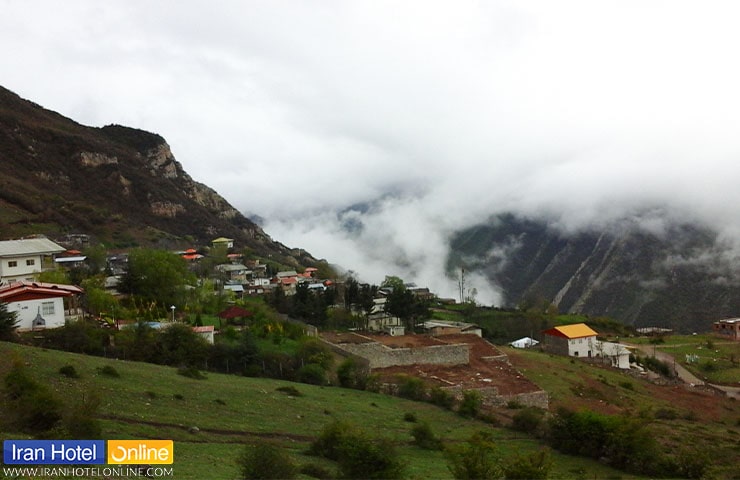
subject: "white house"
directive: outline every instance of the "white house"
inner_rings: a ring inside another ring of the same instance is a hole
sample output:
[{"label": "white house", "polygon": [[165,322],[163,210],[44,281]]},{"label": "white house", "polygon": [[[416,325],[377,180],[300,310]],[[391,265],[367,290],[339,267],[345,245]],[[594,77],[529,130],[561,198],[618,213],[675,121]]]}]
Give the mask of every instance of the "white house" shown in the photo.
[{"label": "white house", "polygon": [[543,342],[546,350],[555,353],[562,355],[580,357],[594,357],[596,352],[597,333],[585,324],[576,324],[559,326],[543,331]]},{"label": "white house", "polygon": [[602,358],[609,361],[612,366],[622,369],[629,369],[629,350],[623,345],[616,343],[597,340],[597,333],[584,323],[554,327],[543,332],[543,343],[546,350],[557,354],[570,356],[592,358]]},{"label": "white house", "polygon": [[67,250],[65,248],[44,237],[33,238],[17,240],[0,241],[0,283],[10,283],[16,281],[34,281],[34,275],[42,271],[44,267],[44,261],[46,257],[52,257]]},{"label": "white house", "polygon": [[65,298],[71,299],[84,292],[81,288],[69,285],[29,282],[24,281],[0,286],[0,302],[7,303],[9,312],[16,312],[18,321],[17,326],[18,331],[24,331],[59,327],[64,325],[66,318],[65,313],[70,305],[65,305]]}]

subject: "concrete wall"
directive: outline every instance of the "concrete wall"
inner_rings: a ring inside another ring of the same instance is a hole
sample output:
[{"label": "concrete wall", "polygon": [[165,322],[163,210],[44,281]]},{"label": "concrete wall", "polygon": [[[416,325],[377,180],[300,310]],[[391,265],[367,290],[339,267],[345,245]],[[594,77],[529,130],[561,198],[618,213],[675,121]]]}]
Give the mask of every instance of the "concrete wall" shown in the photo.
[{"label": "concrete wall", "polygon": [[373,342],[360,344],[339,344],[334,346],[348,353],[368,360],[370,368],[381,368],[419,364],[457,365],[469,363],[469,346],[465,344],[432,346],[420,348],[390,348],[381,344]]},{"label": "concrete wall", "polygon": [[[543,391],[539,391],[508,395],[501,395],[496,387],[485,387],[481,388],[470,389],[477,392],[481,395],[482,406],[487,407],[502,407],[506,406],[511,402],[515,402],[523,406],[531,406],[544,409],[548,409],[549,405],[549,396],[547,392]],[[463,389],[459,386],[443,387],[443,389],[448,391],[453,394],[458,402],[462,401],[463,397]]]}]

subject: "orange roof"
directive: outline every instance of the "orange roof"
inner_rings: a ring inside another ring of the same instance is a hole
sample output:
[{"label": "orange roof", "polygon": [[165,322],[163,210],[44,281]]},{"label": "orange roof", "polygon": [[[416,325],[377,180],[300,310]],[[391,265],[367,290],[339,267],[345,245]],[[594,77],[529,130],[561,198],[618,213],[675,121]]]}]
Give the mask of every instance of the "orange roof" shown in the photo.
[{"label": "orange roof", "polygon": [[598,333],[583,323],[578,324],[558,326],[542,332],[549,335],[562,337],[570,339],[589,337],[598,335]]}]

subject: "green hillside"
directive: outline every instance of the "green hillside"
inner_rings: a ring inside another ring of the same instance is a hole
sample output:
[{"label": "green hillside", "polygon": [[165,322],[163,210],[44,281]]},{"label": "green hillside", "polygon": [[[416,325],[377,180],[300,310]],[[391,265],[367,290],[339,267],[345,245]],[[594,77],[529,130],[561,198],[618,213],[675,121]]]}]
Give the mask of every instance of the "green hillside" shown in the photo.
[{"label": "green hillside", "polygon": [[[101,397],[102,438],[107,439],[173,439],[175,446],[174,479],[238,479],[237,459],[244,445],[261,439],[273,442],[288,453],[298,464],[316,464],[334,470],[332,462],[305,455],[307,448],[325,426],[336,419],[348,421],[364,429],[372,435],[389,439],[396,445],[402,460],[407,463],[408,478],[451,478],[443,453],[421,449],[410,444],[413,424],[404,420],[405,413],[413,413],[419,422],[426,421],[446,444],[459,444],[481,429],[490,432],[502,456],[538,451],[543,444],[525,435],[478,421],[465,419],[454,413],[426,403],[414,402],[375,393],[328,387],[319,387],[274,380],[210,374],[202,381],[178,375],[176,369],[143,363],[119,361],[4,343],[0,343],[0,375],[4,378],[14,360],[21,360],[35,379],[48,385],[70,405],[94,391]],[[636,478],[586,459],[552,452],[554,463],[550,478]],[[73,366],[80,378],[69,378],[59,374],[59,368],[66,365]],[[5,439],[29,438],[27,434],[9,431],[5,428],[0,435]],[[102,375],[99,369],[110,365],[121,375],[117,378]],[[277,389],[286,386],[294,386],[303,396],[290,396]]]}]

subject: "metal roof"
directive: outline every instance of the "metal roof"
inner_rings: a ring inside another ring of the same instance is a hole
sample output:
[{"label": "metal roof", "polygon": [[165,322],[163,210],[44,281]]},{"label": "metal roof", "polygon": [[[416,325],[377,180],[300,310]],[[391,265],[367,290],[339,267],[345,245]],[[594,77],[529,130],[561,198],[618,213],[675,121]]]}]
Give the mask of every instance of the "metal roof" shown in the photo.
[{"label": "metal roof", "polygon": [[542,333],[546,333],[552,335],[560,336],[571,339],[589,337],[598,335],[598,333],[583,323],[573,324],[569,325],[557,326]]},{"label": "metal roof", "polygon": [[42,254],[53,254],[65,252],[67,249],[43,237],[27,239],[0,241],[0,257],[9,257]]}]

